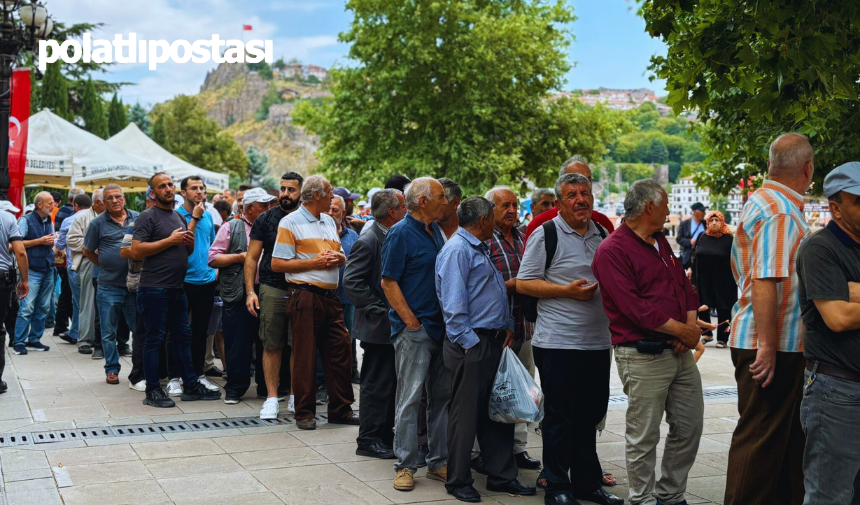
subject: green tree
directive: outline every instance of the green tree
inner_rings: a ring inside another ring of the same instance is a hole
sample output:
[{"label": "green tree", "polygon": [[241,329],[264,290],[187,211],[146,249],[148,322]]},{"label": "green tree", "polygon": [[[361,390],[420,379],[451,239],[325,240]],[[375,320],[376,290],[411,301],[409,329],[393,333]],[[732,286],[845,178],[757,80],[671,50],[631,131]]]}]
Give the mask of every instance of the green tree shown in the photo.
[{"label": "green tree", "polygon": [[166,150],[171,151],[170,140],[167,134],[164,117],[160,115],[153,124],[151,136],[153,140]]},{"label": "green tree", "polygon": [[260,151],[255,146],[251,146],[246,150],[246,155],[248,159],[247,170],[247,179],[249,185],[259,186],[268,174],[268,155]]},{"label": "green tree", "polygon": [[108,109],[108,128],[110,136],[112,136],[121,131],[129,124],[129,120],[127,118],[126,109],[121,100],[119,100],[116,93],[114,93]]},{"label": "green tree", "polygon": [[[340,41],[350,45],[350,65],[332,71],[332,101],[317,107],[307,102],[299,103],[293,119],[320,135],[323,172],[343,185],[359,188],[381,185],[391,173],[400,172],[412,177],[423,175],[444,176],[459,182],[467,193],[474,193],[496,184],[509,184],[526,179],[541,180],[548,167],[547,156],[529,157],[540,144],[554,143],[553,155],[572,137],[544,139],[539,136],[558,134],[552,105],[543,104],[550,91],[562,87],[564,74],[568,71],[567,48],[572,38],[567,27],[575,18],[565,1],[513,0],[450,0],[406,2],[399,0],[351,0],[346,4],[354,18],[348,31],[340,35]],[[558,156],[552,164],[558,166],[565,156]]]},{"label": "green tree", "polygon": [[669,152],[666,146],[662,141],[656,139],[652,141],[650,146],[649,163],[662,164],[669,160]]},{"label": "green tree", "polygon": [[[153,139],[160,143],[167,150],[194,165],[205,169],[228,174],[244,179],[247,175],[248,158],[233,138],[214,121],[206,116],[206,112],[195,98],[179,94],[172,101],[156,106],[153,112],[156,120],[153,126]],[[164,144],[159,139],[167,139]]]},{"label": "green tree", "polygon": [[108,139],[108,125],[104,110],[102,98],[99,96],[91,79],[88,79],[81,99],[82,105],[81,116],[84,123],[84,129],[103,139]]},{"label": "green tree", "polygon": [[638,163],[617,163],[615,166],[618,171],[620,169],[622,181],[629,184],[642,179],[651,179],[654,175],[654,168],[650,165]]},{"label": "green tree", "polygon": [[137,103],[129,109],[128,120],[135,123],[141,131],[151,136],[153,135],[152,128],[152,122],[148,115],[147,111],[138,103]]},{"label": "green tree", "polygon": [[258,72],[261,77],[266,80],[273,80],[273,75],[272,68],[264,60],[257,63],[246,63],[246,65],[249,70]]},{"label": "green tree", "polygon": [[258,121],[262,121],[267,119],[269,114],[269,108],[273,105],[283,103],[286,101],[278,91],[276,87],[271,83],[267,91],[262,98],[260,107],[255,114],[255,119]]},{"label": "green tree", "polygon": [[68,86],[66,78],[61,74],[61,63],[48,63],[41,86],[40,100],[42,108],[48,108],[57,115],[65,119],[70,119],[69,115],[68,96]]},{"label": "green tree", "polygon": [[283,56],[276,61],[275,62],[272,66],[273,69],[282,70],[286,68],[286,64],[283,59]]},{"label": "green tree", "polygon": [[748,176],[765,172],[769,143],[781,133],[795,130],[809,135],[816,152],[816,179],[820,180],[835,165],[860,158],[860,143],[856,140],[860,125],[860,104],[858,100],[860,67],[860,39],[857,35],[857,24],[860,19],[860,3],[839,0],[740,2],[733,0],[645,0],[641,10],[649,33],[668,44],[668,55],[652,58],[652,68],[658,77],[667,81],[668,102],[677,111],[696,110],[704,125],[702,135],[711,168],[698,174],[696,182],[724,195]]}]

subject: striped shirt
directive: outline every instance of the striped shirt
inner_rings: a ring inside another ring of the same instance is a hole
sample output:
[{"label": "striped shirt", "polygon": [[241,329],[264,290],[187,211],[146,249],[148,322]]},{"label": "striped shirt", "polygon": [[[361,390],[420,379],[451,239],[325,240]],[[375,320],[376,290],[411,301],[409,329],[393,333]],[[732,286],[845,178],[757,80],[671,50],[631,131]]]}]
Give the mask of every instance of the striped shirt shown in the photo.
[{"label": "striped shirt", "polygon": [[[327,214],[321,214],[319,219],[315,218],[304,205],[300,205],[298,210],[287,215],[280,222],[272,257],[286,260],[299,259],[305,260],[310,259],[327,250],[341,252],[341,245],[334,220]],[[298,273],[286,273],[286,282],[298,284],[308,284],[325,289],[336,289],[338,285],[338,268],[334,268],[327,270],[314,270]]]},{"label": "striped shirt", "polygon": [[803,196],[776,181],[766,180],[760,189],[754,192],[744,206],[733,245],[731,263],[734,276],[741,291],[741,296],[733,307],[730,347],[745,349],[758,349],[758,335],[751,301],[752,279],[780,279],[777,289],[777,324],[778,352],[803,352],[803,328],[799,298],[799,283],[796,271],[796,258],[799,247],[809,234],[809,228],[803,216]]}]

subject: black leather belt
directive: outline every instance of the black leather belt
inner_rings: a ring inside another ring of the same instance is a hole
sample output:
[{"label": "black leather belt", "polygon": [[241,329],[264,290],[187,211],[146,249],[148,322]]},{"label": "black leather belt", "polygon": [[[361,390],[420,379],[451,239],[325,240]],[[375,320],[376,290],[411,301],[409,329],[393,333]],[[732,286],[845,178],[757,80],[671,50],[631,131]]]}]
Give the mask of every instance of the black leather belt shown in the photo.
[{"label": "black leather belt", "polygon": [[[860,382],[860,373],[850,370],[845,369],[819,361],[816,372],[821,374],[839,378],[854,382]],[[814,369],[816,362],[807,359],[806,369],[810,371]]]},{"label": "black leather belt", "polygon": [[337,299],[338,297],[336,289],[325,289],[315,286],[308,284],[303,284],[287,283],[288,288],[300,290],[309,292],[323,297]]},{"label": "black leather belt", "polygon": [[505,341],[506,337],[506,330],[494,330],[478,328],[473,331],[478,335],[497,339]]}]

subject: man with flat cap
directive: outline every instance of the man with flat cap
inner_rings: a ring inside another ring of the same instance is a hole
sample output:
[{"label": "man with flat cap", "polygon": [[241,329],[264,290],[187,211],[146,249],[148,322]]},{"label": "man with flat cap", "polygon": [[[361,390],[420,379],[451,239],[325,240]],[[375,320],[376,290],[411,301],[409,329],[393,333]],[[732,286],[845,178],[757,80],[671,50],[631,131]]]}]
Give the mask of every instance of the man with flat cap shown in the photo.
[{"label": "man with flat cap", "polygon": [[799,249],[797,264],[801,310],[805,330],[804,353],[806,364],[803,398],[801,404],[801,422],[806,438],[803,460],[805,491],[804,504],[858,504],[860,499],[860,434],[857,429],[857,421],[860,417],[860,299],[857,295],[860,281],[860,162],[850,162],[840,166],[828,174],[824,181],[824,194],[828,199],[832,219],[825,228],[811,236]]}]

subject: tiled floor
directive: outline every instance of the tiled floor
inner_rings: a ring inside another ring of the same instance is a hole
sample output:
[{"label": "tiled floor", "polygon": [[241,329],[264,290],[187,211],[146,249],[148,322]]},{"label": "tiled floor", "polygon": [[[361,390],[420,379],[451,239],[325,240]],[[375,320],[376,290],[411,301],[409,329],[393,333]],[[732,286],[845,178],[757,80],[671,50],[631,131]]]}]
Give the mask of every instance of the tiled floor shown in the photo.
[{"label": "tiled floor", "polygon": [[[294,424],[259,428],[114,438],[4,448],[0,449],[0,505],[107,504],[325,504],[454,503],[441,483],[424,478],[425,470],[419,470],[414,491],[406,493],[392,489],[392,462],[355,456],[356,427],[330,426],[322,422],[317,432],[298,431]],[[9,392],[0,396],[0,433],[38,431],[158,422],[257,416],[262,402],[249,394],[239,405],[226,405],[222,402],[178,402],[175,409],[155,409],[141,404],[142,394],[129,389],[126,377],[131,367],[128,359],[122,361],[121,385],[113,386],[104,383],[103,363],[78,354],[75,348],[47,335],[43,341],[52,347],[50,352],[16,356],[8,352],[5,379],[10,385]],[[728,446],[737,418],[735,399],[706,400],[704,432],[697,461],[690,474],[687,497],[690,504],[723,503]],[[624,451],[625,404],[612,404],[598,450],[605,470],[613,473],[620,483],[610,491],[620,496],[627,497]],[[706,388],[735,387],[729,351],[709,347],[699,364]],[[532,498],[514,497],[485,491],[485,477],[476,474],[476,488],[484,494],[484,502],[522,505],[543,503],[542,493]],[[530,432],[529,454],[541,458],[542,442],[540,437]],[[610,394],[621,395],[621,383],[613,370]],[[537,472],[522,471],[519,479],[533,485]],[[658,450],[658,478],[662,452]]]}]

